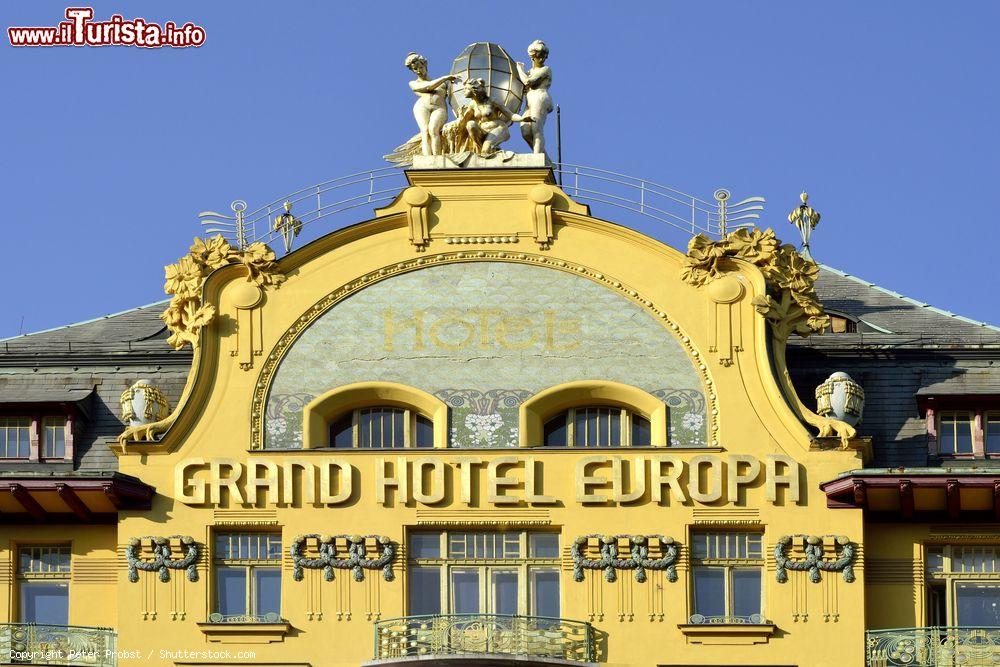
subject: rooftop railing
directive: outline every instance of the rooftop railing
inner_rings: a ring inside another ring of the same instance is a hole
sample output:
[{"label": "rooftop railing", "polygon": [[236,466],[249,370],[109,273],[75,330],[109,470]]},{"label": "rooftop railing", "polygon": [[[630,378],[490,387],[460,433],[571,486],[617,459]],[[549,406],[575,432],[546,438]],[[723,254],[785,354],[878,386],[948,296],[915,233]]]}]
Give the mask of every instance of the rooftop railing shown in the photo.
[{"label": "rooftop railing", "polygon": [[1000,627],[951,627],[934,626],[928,627],[903,628],[866,631],[866,667],[996,667],[1000,662]]},{"label": "rooftop railing", "polygon": [[595,641],[593,628],[589,623],[556,618],[483,614],[466,615],[436,615],[412,616],[375,622],[374,660],[441,655],[472,654],[500,654],[588,662],[593,662],[595,657]]},{"label": "rooftop railing", "polygon": [[[381,167],[332,179],[290,193],[250,210],[245,200],[234,201],[230,207],[232,214],[207,211],[198,215],[208,234],[220,233],[238,248],[259,241],[276,248],[278,240],[283,240],[285,252],[289,252],[297,234],[321,220],[326,220],[336,228],[335,216],[360,208],[372,208],[390,203],[407,184],[404,171],[396,167]],[[626,210],[690,235],[702,234],[718,237],[737,227],[751,224],[760,217],[765,201],[763,197],[751,197],[732,204],[729,190],[717,189],[710,201],[649,180],[589,166],[556,162],[551,168],[565,191],[575,200]]]},{"label": "rooftop railing", "polygon": [[116,632],[109,628],[34,624],[6,623],[0,625],[0,664],[29,665],[46,665],[100,667],[116,667]]}]

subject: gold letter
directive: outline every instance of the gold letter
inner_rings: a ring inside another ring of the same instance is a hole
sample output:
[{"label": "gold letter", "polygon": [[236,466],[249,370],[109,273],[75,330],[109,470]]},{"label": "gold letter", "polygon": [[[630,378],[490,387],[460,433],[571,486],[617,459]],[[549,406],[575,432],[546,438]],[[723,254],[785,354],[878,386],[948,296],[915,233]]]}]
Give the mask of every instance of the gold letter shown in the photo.
[{"label": "gold letter", "polygon": [[295,498],[295,482],[294,473],[296,467],[302,471],[302,490],[300,494],[301,502],[303,506],[307,503],[315,503],[315,466],[310,462],[299,460],[287,460],[282,462],[282,502],[289,506],[294,506]]},{"label": "gold letter", "polygon": [[[689,462],[689,475],[688,480],[689,494],[694,501],[705,503],[709,503],[719,500],[723,494],[721,461],[715,455],[705,455],[693,456]],[[710,467],[706,476],[706,480],[708,487],[707,491],[701,492],[701,467],[706,464]]]},{"label": "gold letter", "polygon": [[[210,500],[212,504],[221,504],[221,487],[229,489],[230,502],[244,504],[245,502],[237,483],[243,476],[243,465],[234,459],[228,458],[219,458],[210,460],[211,479]],[[236,474],[232,476],[222,477],[223,467]]]},{"label": "gold letter", "polygon": [[205,467],[205,462],[203,458],[191,458],[183,461],[175,466],[175,495],[178,501],[187,504],[203,504],[205,501],[205,482],[202,480],[190,480],[190,486],[192,490],[191,494],[186,493],[188,488],[187,472],[189,468],[200,467]]},{"label": "gold letter", "polygon": [[[672,498],[678,502],[687,504],[689,500],[679,480],[684,471],[684,464],[682,458],[672,455],[651,456],[652,467],[650,477],[651,501],[660,502],[664,501],[663,490],[664,485],[669,487]],[[669,464],[669,472],[663,475],[662,468],[664,464]]]},{"label": "gold letter", "polygon": [[646,488],[646,458],[637,456],[632,462],[631,475],[632,492],[624,493],[624,477],[623,470],[625,463],[622,456],[612,456],[612,501],[620,503],[625,503],[637,500],[644,496]]},{"label": "gold letter", "polygon": [[525,493],[526,501],[531,504],[553,504],[557,502],[555,498],[551,496],[535,493],[536,487],[536,464],[542,463],[533,458],[528,458],[525,462],[526,477],[525,486]]},{"label": "gold letter", "polygon": [[590,486],[607,486],[608,482],[607,478],[596,476],[591,476],[587,474],[587,467],[593,465],[605,465],[609,463],[610,459],[603,456],[588,456],[579,460],[576,466],[576,484],[577,500],[583,504],[596,503],[604,503],[608,500],[605,496],[597,494],[592,494],[588,491]]},{"label": "gold letter", "polygon": [[[335,505],[345,502],[351,497],[353,488],[352,467],[349,463],[339,459],[326,459],[321,462],[320,475],[320,503],[328,505]],[[332,473],[333,469],[337,469],[338,493],[332,495],[331,490]]]},{"label": "gold letter", "polygon": [[[413,470],[414,480],[413,496],[416,501],[430,505],[436,504],[445,498],[445,488],[444,465],[441,460],[432,458],[418,458],[413,461]],[[424,470],[425,466],[431,466],[430,488],[429,494],[424,486]]]},{"label": "gold letter", "polygon": [[[247,493],[249,504],[257,505],[257,490],[262,487],[267,489],[265,504],[277,505],[279,501],[278,466],[273,462],[261,460],[254,460],[249,463],[249,474],[247,486]],[[257,472],[262,468],[267,472],[263,478],[259,477]]]},{"label": "gold letter", "polygon": [[[735,504],[739,502],[739,486],[745,484],[750,484],[754,482],[759,475],[761,467],[759,460],[755,456],[747,455],[735,454],[728,456],[728,496],[727,500],[731,503]],[[741,464],[747,464],[748,467],[745,474],[739,473],[739,468]]]},{"label": "gold letter", "polygon": [[483,460],[479,457],[470,457],[464,456],[454,458],[453,461],[459,469],[461,478],[461,500],[467,506],[471,504],[472,496],[472,466],[483,464]]},{"label": "gold letter", "polygon": [[516,488],[521,484],[517,478],[503,476],[499,476],[499,470],[501,466],[516,465],[520,463],[519,458],[512,456],[502,456],[490,461],[487,468],[488,502],[495,504],[520,504],[520,499],[504,495],[504,488]]},{"label": "gold letter", "polygon": [[[766,472],[766,497],[769,502],[775,503],[777,499],[777,484],[788,485],[788,501],[798,504],[800,497],[800,485],[799,464],[789,456],[781,454],[775,455],[765,456]],[[777,463],[782,463],[787,466],[788,472],[784,474],[777,474]]]},{"label": "gold letter", "polygon": [[396,501],[405,505],[409,500],[409,484],[408,463],[406,459],[398,456],[395,468],[396,477],[386,477],[386,464],[391,462],[382,458],[376,459],[376,501],[388,507],[386,490],[388,486],[397,489]]},{"label": "gold letter", "polygon": [[383,313],[384,325],[384,338],[383,349],[391,352],[394,348],[394,338],[397,332],[397,325],[400,327],[413,325],[414,333],[414,341],[413,350],[423,350],[422,333],[422,325],[423,311],[419,310],[415,311],[412,318],[395,321],[392,309],[388,309]]}]

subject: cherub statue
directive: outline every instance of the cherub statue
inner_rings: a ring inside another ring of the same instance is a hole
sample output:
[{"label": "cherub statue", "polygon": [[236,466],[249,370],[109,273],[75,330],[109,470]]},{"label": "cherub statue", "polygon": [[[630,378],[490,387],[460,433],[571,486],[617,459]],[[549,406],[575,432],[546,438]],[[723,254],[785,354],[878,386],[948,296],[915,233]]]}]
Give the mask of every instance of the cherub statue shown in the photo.
[{"label": "cherub statue", "polygon": [[[505,107],[492,100],[487,93],[485,81],[479,77],[464,81],[463,93],[470,102],[458,113],[457,130],[464,133],[471,141],[473,151],[487,157],[496,153],[502,143],[510,138],[508,124],[512,122],[532,123],[533,119],[528,115],[521,115],[509,112]],[[459,143],[452,139],[453,145]]]},{"label": "cherub statue", "polygon": [[411,51],[405,59],[405,66],[416,74],[416,79],[409,83],[410,88],[418,96],[413,108],[414,116],[418,126],[421,150],[422,155],[439,155],[443,153],[442,146],[441,131],[447,119],[447,111],[446,102],[449,84],[458,80],[458,76],[446,75],[432,80],[427,78],[428,62],[423,56]]},{"label": "cherub statue", "polygon": [[545,154],[544,125],[548,114],[554,109],[549,91],[552,81],[551,69],[545,65],[549,52],[547,45],[541,40],[536,40],[529,45],[527,52],[532,62],[532,68],[526,72],[523,63],[517,62],[518,75],[526,90],[526,105],[525,112],[534,122],[522,122],[520,127],[522,136],[535,154]]}]

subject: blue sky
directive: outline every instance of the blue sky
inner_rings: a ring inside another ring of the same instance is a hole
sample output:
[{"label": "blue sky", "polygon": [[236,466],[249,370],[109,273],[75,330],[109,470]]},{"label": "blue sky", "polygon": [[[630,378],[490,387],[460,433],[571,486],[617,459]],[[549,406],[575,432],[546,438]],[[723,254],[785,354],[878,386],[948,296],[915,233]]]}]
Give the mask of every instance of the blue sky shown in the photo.
[{"label": "blue sky", "polygon": [[[196,213],[243,198],[253,207],[310,184],[381,165],[380,155],[414,134],[404,55],[414,49],[428,56],[432,75],[446,73],[452,58],[472,40],[498,41],[519,60],[530,41],[540,37],[550,45],[554,97],[563,109],[563,159],[641,176],[708,199],[717,187],[728,187],[737,198],[761,194],[769,200],[763,222],[791,242],[797,235],[785,218],[804,187],[823,217],[811,244],[817,260],[920,300],[977,319],[1000,325],[997,270],[1000,235],[993,198],[1000,175],[999,2],[559,2],[498,4],[477,19],[474,4],[463,2],[122,2],[94,2],[97,20],[118,13],[159,23],[191,21],[206,28],[207,42],[198,49],[76,48],[22,49],[0,46],[2,154],[0,180],[5,208],[0,337],[58,326],[162,299],[162,266],[182,255],[199,229]],[[2,25],[54,25],[62,18],[66,3],[5,0]],[[594,214],[615,219],[617,212],[594,206]],[[651,223],[642,230],[663,236]]]}]

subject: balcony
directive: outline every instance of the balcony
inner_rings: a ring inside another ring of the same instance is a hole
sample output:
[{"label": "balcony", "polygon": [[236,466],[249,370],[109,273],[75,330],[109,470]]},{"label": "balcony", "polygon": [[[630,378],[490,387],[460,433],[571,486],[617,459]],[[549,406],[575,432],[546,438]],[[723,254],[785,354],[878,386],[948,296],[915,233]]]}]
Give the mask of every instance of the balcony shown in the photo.
[{"label": "balcony", "polygon": [[476,614],[472,615],[438,615],[414,616],[380,621],[375,624],[375,658],[365,666],[383,666],[404,665],[419,660],[422,666],[447,665],[478,666],[581,665],[594,663],[596,654],[594,630],[590,623],[554,618]]},{"label": "balcony", "polygon": [[975,667],[1000,665],[1000,627],[920,627],[866,631],[866,667],[893,667],[897,666],[916,667]]},{"label": "balcony", "polygon": [[79,626],[66,626],[31,624],[5,623],[0,625],[0,664],[104,667],[116,667],[116,633],[113,629]]}]

